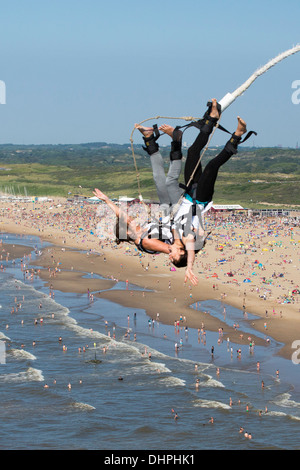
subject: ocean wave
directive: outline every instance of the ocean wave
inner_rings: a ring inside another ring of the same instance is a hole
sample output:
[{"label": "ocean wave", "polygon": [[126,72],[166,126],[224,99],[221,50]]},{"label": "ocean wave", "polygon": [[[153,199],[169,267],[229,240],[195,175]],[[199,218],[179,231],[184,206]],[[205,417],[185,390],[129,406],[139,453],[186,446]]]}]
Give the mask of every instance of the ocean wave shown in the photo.
[{"label": "ocean wave", "polygon": [[42,371],[34,368],[29,367],[25,373],[26,378],[30,381],[44,381],[44,378],[42,374]]},{"label": "ocean wave", "polygon": [[40,382],[45,380],[42,374],[42,371],[30,367],[25,371],[17,373],[13,373],[4,375],[0,375],[0,381],[7,383],[19,383],[26,382],[36,381]]},{"label": "ocean wave", "polygon": [[214,379],[210,376],[206,376],[208,380],[200,382],[199,385],[205,387],[214,387],[225,388],[224,384],[221,382],[215,379]]},{"label": "ocean wave", "polygon": [[286,413],[278,411],[268,411],[267,414],[268,416],[283,417],[287,417],[288,415]]},{"label": "ocean wave", "polygon": [[133,366],[130,367],[130,374],[135,375],[136,375],[156,373],[162,374],[160,373],[171,373],[171,370],[166,367],[165,364],[151,361],[147,359],[147,361],[137,365]]},{"label": "ocean wave", "polygon": [[86,337],[95,338],[103,340],[109,340],[110,338],[106,335],[97,331],[92,329],[86,328],[80,326],[76,323],[77,324],[69,325],[69,328],[75,332],[78,336],[82,336]]},{"label": "ocean wave", "polygon": [[187,366],[191,366],[194,370],[196,364],[197,365],[199,371],[204,370],[212,366],[208,363],[206,363],[195,361],[192,359],[182,358],[178,356],[176,357],[171,356],[156,350],[153,350],[153,354],[158,358],[170,360],[183,364]]},{"label": "ocean wave", "polygon": [[176,386],[185,387],[186,385],[186,384],[185,380],[179,378],[174,376],[168,376],[170,377],[166,377],[160,378],[159,383],[162,384],[167,387],[171,387]]},{"label": "ocean wave", "polygon": [[272,402],[278,406],[289,408],[300,408],[300,403],[290,399],[291,398],[291,394],[287,393],[284,393],[280,395],[275,399]]},{"label": "ocean wave", "polygon": [[125,340],[120,341],[114,340],[113,339],[113,344],[116,350],[118,349],[122,349],[123,353],[124,352],[132,353],[138,356],[140,356],[144,353],[145,349],[145,348],[149,349],[147,346],[140,343],[134,342],[133,344],[131,341]]},{"label": "ocean wave", "polygon": [[266,416],[280,417],[284,417],[292,420],[299,421],[300,421],[300,416],[297,416],[293,415],[278,411],[268,411],[266,414]]},{"label": "ocean wave", "polygon": [[11,354],[14,357],[21,360],[36,360],[37,358],[32,354],[22,349],[11,349],[7,351],[7,354]]},{"label": "ocean wave", "polygon": [[[211,364],[198,362],[190,359],[181,358],[166,354],[155,349],[151,348],[147,345],[142,343],[134,342],[134,343],[122,341],[115,345],[128,350],[138,354],[138,356],[146,356],[151,352],[151,357],[156,359],[160,359],[164,361],[171,361],[177,363],[181,366],[187,367],[191,367],[191,371],[195,369],[196,364],[199,372],[205,371],[208,367],[212,367],[209,365]],[[171,372],[168,368],[165,372]],[[161,366],[161,363],[158,363],[158,366]],[[153,363],[153,361],[150,362]]]},{"label": "ocean wave", "polygon": [[0,340],[6,340],[11,341],[11,339],[5,335],[3,334],[5,333],[0,332]]},{"label": "ocean wave", "polygon": [[160,363],[151,361],[149,361],[149,367],[157,372],[162,373],[171,373],[171,371],[164,363]]},{"label": "ocean wave", "polygon": [[91,405],[81,402],[75,402],[70,405],[71,408],[76,410],[79,411],[92,411],[96,409],[96,408]]},{"label": "ocean wave", "polygon": [[231,408],[229,405],[218,401],[212,400],[199,399],[194,402],[194,406],[204,408],[210,408],[219,409],[230,410]]},{"label": "ocean wave", "polygon": [[300,421],[300,417],[299,416],[289,415],[288,416],[289,418],[293,420]]},{"label": "ocean wave", "polygon": [[0,287],[5,291],[13,290],[14,294],[16,289],[16,284],[18,284],[18,296],[24,295],[24,301],[21,302],[23,307],[28,309],[29,307],[36,308],[38,303],[42,305],[41,313],[45,316],[55,314],[59,314],[64,316],[68,316],[70,312],[68,308],[60,304],[46,294],[35,289],[35,287],[31,285],[28,285],[19,280],[9,279]]}]

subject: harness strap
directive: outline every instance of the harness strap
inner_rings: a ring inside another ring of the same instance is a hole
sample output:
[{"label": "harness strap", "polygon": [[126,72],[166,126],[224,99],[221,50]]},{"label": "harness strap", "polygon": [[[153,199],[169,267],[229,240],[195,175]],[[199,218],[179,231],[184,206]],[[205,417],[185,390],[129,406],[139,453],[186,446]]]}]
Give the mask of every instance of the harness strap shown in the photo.
[{"label": "harness strap", "polygon": [[154,124],[153,127],[155,138],[155,142],[160,136],[159,130],[157,124]]},{"label": "harness strap", "polygon": [[143,149],[150,155],[158,151],[158,145],[156,142],[160,136],[159,130],[158,129],[157,124],[154,124],[153,127],[154,132],[153,133],[150,137],[143,137],[144,143],[145,141],[145,146],[143,146]]},{"label": "harness strap", "polygon": [[[212,101],[208,101],[207,104],[208,108],[204,115],[202,119],[195,121],[193,121],[183,126],[178,126],[177,125],[176,130],[181,129],[187,130],[190,127],[195,127],[201,130],[201,129],[205,124],[207,118],[210,118],[210,113],[212,105]],[[258,134],[254,131],[249,131],[248,133],[243,140],[240,141],[240,143],[243,143],[248,140],[251,135],[253,134],[257,135]],[[229,134],[232,135],[232,132],[228,131],[226,128],[219,124],[218,125],[218,129],[219,129],[224,132]],[[220,116],[221,116],[221,106],[218,102],[217,104],[217,108]]]},{"label": "harness strap", "polygon": [[197,202],[196,197],[197,187],[197,183],[193,183],[192,186],[192,216],[196,216],[196,208]]},{"label": "harness strap", "polygon": [[252,134],[257,135],[257,132],[253,131],[249,131],[243,140],[240,141],[240,143],[244,143],[245,141],[249,139],[249,138]]}]

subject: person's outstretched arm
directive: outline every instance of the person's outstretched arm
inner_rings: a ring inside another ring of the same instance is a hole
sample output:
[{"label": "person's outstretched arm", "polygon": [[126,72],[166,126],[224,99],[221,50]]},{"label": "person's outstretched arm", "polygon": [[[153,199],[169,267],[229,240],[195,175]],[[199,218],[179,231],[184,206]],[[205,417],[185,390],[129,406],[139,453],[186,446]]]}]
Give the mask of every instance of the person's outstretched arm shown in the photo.
[{"label": "person's outstretched arm", "polygon": [[108,196],[103,193],[103,192],[96,188],[93,193],[94,195],[107,204],[107,206],[111,208],[115,214],[116,218],[123,223],[126,224],[126,230],[130,230],[131,235],[130,235],[133,240],[137,239],[139,236],[137,232],[137,227],[135,222],[133,218],[131,217],[118,206],[111,201]]},{"label": "person's outstretched arm", "polygon": [[[126,221],[127,225],[130,229],[131,235],[134,239],[133,238],[134,244],[138,246],[140,242],[141,238],[141,230],[137,230],[134,219],[128,215],[115,204],[110,200],[108,196],[98,189],[95,189],[93,193],[98,198],[106,203],[114,212],[117,218],[122,219]],[[154,238],[145,237],[143,240],[143,247],[148,250],[155,252],[157,252],[169,254],[170,250],[170,246],[162,241]]]},{"label": "person's outstretched arm", "polygon": [[108,196],[103,193],[103,192],[96,188],[95,189],[93,192],[93,194],[101,200],[105,202],[114,212],[116,216],[116,217],[120,218],[122,216],[127,216],[119,207],[110,200]]},{"label": "person's outstretched arm", "polygon": [[193,269],[195,258],[195,243],[193,235],[188,235],[186,238],[185,243],[185,247],[187,251],[187,265],[185,275],[185,282],[189,279],[193,285],[197,285],[198,283],[198,279],[196,275],[194,274]]}]

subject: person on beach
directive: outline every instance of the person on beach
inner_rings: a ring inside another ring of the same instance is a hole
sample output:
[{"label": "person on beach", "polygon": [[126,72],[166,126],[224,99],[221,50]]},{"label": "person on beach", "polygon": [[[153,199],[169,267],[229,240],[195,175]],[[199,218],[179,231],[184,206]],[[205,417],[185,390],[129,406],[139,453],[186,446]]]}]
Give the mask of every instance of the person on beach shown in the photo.
[{"label": "person on beach", "polygon": [[[140,250],[149,253],[166,253],[173,264],[178,267],[186,267],[186,273],[185,280],[189,279],[194,286],[199,282],[192,269],[196,253],[203,248],[205,241],[205,232],[203,226],[202,213],[211,201],[219,169],[232,155],[237,153],[237,148],[242,136],[246,131],[246,123],[238,116],[238,127],[219,155],[214,158],[208,163],[202,172],[201,162],[189,185],[185,190],[183,199],[173,217],[167,216],[167,221],[163,219],[160,226],[156,222],[148,224],[144,227],[140,227],[106,196],[99,189],[95,189],[94,195],[105,202],[115,213],[118,220],[126,224],[127,229],[126,238],[120,238],[120,241],[133,241]],[[150,156],[154,180],[156,185],[162,211],[167,214],[170,207],[174,207],[183,193],[178,183],[181,170],[181,142],[182,132],[167,125],[162,125],[159,129],[172,137],[170,157],[170,165],[167,177],[164,172],[162,159],[154,132],[154,128],[136,127],[142,134],[146,145],[145,149]],[[217,101],[213,98],[210,110],[204,116],[204,121],[200,128],[200,132],[188,152],[184,170],[185,184],[187,185],[199,161],[201,151],[207,143],[210,135],[219,118],[219,114]]]}]

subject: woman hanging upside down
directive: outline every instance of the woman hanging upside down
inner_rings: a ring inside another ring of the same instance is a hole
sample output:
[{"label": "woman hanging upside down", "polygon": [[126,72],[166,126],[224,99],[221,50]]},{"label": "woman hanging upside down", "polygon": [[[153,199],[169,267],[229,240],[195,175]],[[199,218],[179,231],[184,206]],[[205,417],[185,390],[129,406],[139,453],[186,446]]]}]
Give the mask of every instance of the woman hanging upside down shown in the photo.
[{"label": "woman hanging upside down", "polygon": [[[167,253],[171,262],[178,267],[186,267],[185,282],[188,278],[194,286],[199,282],[193,271],[195,255],[205,245],[205,233],[203,223],[203,212],[208,209],[213,197],[215,183],[219,169],[232,155],[237,153],[237,147],[241,140],[242,135],[246,133],[246,123],[239,117],[236,131],[219,154],[209,162],[203,170],[199,161],[201,151],[205,146],[213,129],[220,117],[216,100],[214,98],[208,113],[206,112],[201,123],[200,132],[192,145],[188,150],[184,171],[185,187],[184,194],[178,183],[182,164],[181,142],[183,133],[178,129],[164,124],[158,129],[172,137],[169,171],[166,177],[162,159],[157,142],[158,135],[155,129],[150,127],[135,126],[142,133],[145,144],[144,148],[150,156],[154,179],[156,186],[162,211],[165,215],[160,224],[156,222],[148,224],[144,227],[140,227],[106,196],[99,189],[95,189],[94,194],[112,208],[119,220],[126,224],[127,230],[127,238],[121,241],[133,241],[139,250],[151,253]],[[173,215],[172,211],[182,195],[182,200]]]}]

